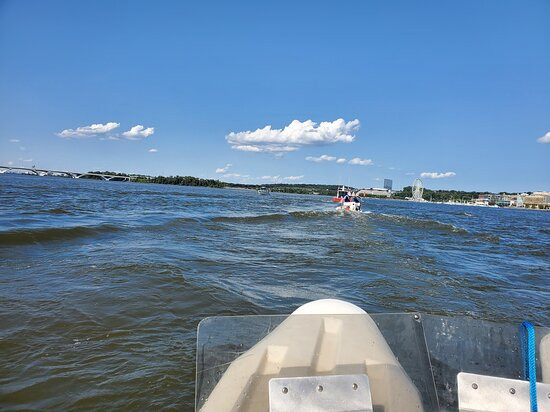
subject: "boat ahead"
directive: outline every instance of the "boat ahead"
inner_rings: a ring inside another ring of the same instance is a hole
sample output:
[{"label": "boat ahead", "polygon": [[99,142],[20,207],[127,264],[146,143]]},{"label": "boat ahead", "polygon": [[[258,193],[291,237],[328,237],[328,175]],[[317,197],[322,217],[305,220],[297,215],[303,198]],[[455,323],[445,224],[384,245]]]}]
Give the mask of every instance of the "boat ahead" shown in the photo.
[{"label": "boat ahead", "polygon": [[[536,411],[550,411],[550,329],[522,323],[521,327],[462,317],[451,317],[413,313],[369,314],[351,303],[332,299],[325,299],[305,304],[289,315],[211,317],[200,321],[197,337],[197,352],[196,411],[247,411],[281,412],[286,411],[378,411],[391,412],[414,411]],[[542,382],[536,382],[536,368],[542,373]]]},{"label": "boat ahead", "polygon": [[263,186],[259,188],[257,192],[261,195],[266,195],[271,193],[270,189],[264,186]]},{"label": "boat ahead", "polygon": [[337,190],[336,196],[332,198],[332,202],[338,202],[339,204],[336,209],[343,211],[361,211],[361,202],[358,196],[353,192],[351,188],[347,188],[343,186]]}]

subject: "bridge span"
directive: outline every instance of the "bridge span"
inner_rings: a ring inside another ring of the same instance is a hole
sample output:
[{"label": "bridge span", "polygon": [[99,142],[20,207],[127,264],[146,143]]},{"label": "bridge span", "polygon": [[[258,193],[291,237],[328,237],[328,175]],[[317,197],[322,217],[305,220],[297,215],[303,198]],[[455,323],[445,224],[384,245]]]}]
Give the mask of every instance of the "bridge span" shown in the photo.
[{"label": "bridge span", "polygon": [[76,172],[57,170],[39,169],[34,167],[30,168],[22,167],[8,166],[4,166],[0,165],[0,174],[12,171],[17,171],[28,174],[33,174],[39,176],[63,176],[73,178],[92,177],[96,177],[100,178],[105,181],[130,181],[136,176],[124,176],[104,174],[100,173],[84,172]]}]

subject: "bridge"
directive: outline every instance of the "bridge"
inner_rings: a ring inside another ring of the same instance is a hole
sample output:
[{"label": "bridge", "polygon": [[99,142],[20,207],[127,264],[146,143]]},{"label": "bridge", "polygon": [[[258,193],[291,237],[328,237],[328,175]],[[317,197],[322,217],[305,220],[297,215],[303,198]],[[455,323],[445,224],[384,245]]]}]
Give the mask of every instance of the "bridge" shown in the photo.
[{"label": "bridge", "polygon": [[63,176],[73,178],[92,177],[96,177],[101,179],[105,181],[130,181],[137,176],[122,176],[88,172],[76,172],[56,170],[38,169],[34,167],[30,168],[23,167],[5,166],[0,165],[0,174],[12,171],[17,172],[21,172],[27,174],[33,174],[39,176]]}]

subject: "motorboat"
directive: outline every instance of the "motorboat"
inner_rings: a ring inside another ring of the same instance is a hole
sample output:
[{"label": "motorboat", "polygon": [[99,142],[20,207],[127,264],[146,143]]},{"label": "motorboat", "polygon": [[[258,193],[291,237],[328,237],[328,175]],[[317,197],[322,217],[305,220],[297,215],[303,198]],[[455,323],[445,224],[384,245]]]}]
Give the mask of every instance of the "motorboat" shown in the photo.
[{"label": "motorboat", "polygon": [[337,207],[337,210],[346,211],[353,211],[357,212],[361,210],[361,202],[359,198],[353,194],[349,196],[345,196]]},{"label": "motorboat", "polygon": [[337,193],[335,197],[331,198],[333,202],[338,202],[339,204],[336,209],[343,211],[361,211],[361,202],[359,198],[353,190],[344,186],[337,189]]},{"label": "motorboat", "polygon": [[[210,317],[199,322],[197,338],[196,410],[206,412],[242,411],[250,412],[324,411],[328,412],[367,411],[401,412],[406,411],[536,411],[550,411],[550,329],[524,323],[521,330],[516,326],[468,318],[411,313],[369,314],[359,307],[348,302],[332,299],[324,299],[304,304],[289,315]],[[537,382],[537,368],[542,374],[542,382]]]},{"label": "motorboat", "polygon": [[257,190],[258,194],[263,195],[267,195],[271,193],[270,189],[264,186],[262,186]]},{"label": "motorboat", "polygon": [[337,188],[337,192],[335,197],[332,198],[332,201],[335,202],[341,202],[343,198],[346,194],[351,193],[352,189],[351,188],[347,188],[344,186],[340,187]]}]

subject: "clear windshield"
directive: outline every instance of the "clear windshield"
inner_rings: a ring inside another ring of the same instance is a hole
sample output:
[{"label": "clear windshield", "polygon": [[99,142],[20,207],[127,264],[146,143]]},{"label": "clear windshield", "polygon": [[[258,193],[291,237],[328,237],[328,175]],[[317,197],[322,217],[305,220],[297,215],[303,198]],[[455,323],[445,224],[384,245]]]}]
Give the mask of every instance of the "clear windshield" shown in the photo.
[{"label": "clear windshield", "polygon": [[[407,385],[412,384],[421,409],[428,411],[443,410],[458,410],[456,376],[460,371],[516,379],[521,379],[521,355],[517,327],[470,319],[408,314],[378,314],[374,315],[314,315],[215,317],[205,319],[199,324],[197,348],[196,409],[208,410],[208,399],[216,396],[216,390],[242,381],[244,398],[240,395],[234,399],[237,410],[251,410],[251,398],[258,400],[253,409],[269,410],[267,394],[257,395],[252,393],[268,386],[269,379],[285,376],[302,376],[365,373],[369,376],[374,402],[385,397],[379,394],[381,386],[393,397],[410,389]],[[392,355],[388,357],[383,344],[369,337],[369,324],[373,321]],[[546,334],[550,333],[549,329],[537,328],[538,341]],[[224,401],[230,402],[230,395],[224,392]],[[283,347],[296,346],[294,352]]]}]

